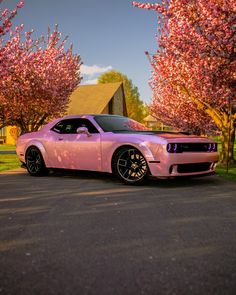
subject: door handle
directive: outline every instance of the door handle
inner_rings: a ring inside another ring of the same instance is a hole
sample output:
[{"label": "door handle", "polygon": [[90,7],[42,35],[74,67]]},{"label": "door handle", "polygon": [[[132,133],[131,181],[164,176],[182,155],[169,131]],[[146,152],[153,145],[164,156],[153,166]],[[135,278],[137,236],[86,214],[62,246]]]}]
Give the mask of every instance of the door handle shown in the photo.
[{"label": "door handle", "polygon": [[64,139],[62,138],[58,138],[59,141],[62,141]]}]

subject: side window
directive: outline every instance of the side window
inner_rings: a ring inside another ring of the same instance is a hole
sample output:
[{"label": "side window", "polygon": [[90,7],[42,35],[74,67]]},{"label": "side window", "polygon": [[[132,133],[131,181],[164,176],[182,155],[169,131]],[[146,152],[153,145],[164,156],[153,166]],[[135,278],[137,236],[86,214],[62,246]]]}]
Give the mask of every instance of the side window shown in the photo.
[{"label": "side window", "polygon": [[82,119],[77,119],[78,123],[76,130],[79,127],[86,127],[91,134],[94,133],[99,133],[96,127],[87,119],[86,119],[80,118]]},{"label": "side window", "polygon": [[64,126],[64,121],[61,121],[59,122],[51,128],[51,130],[57,133],[62,133]]},{"label": "side window", "polygon": [[55,132],[62,134],[71,134],[76,133],[76,121],[73,119],[67,119],[59,122],[54,126],[53,126],[51,130],[53,130]]},{"label": "side window", "polygon": [[59,122],[54,126],[53,126],[51,130],[57,133],[62,134],[76,134],[77,128],[82,127],[86,127],[90,133],[99,133],[95,126],[87,119],[80,118],[82,119],[66,119]]}]

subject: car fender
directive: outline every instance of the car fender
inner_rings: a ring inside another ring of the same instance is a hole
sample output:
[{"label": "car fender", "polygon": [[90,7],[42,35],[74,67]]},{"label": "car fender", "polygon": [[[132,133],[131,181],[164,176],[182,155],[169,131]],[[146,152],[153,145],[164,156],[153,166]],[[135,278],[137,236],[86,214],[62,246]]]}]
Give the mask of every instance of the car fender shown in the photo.
[{"label": "car fender", "polygon": [[141,152],[145,158],[149,166],[148,162],[154,160],[154,156],[152,152],[149,148],[143,141],[137,139],[137,140],[130,142],[125,142],[125,141],[109,143],[108,142],[104,143],[103,142],[102,151],[102,171],[107,172],[112,172],[112,163],[113,157],[119,149],[126,146],[130,146],[135,148]]},{"label": "car fender", "polygon": [[41,141],[34,139],[30,141],[29,141],[25,147],[25,155],[26,157],[26,153],[28,149],[30,146],[34,146],[38,148],[41,153],[42,156],[44,160],[46,167],[47,165],[47,157],[46,150],[44,146]]}]

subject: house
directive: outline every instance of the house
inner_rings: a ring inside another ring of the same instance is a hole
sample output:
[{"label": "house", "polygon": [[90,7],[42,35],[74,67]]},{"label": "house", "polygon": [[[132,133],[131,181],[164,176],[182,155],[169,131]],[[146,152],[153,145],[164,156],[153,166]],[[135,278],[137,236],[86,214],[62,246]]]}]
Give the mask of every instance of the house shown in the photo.
[{"label": "house", "polygon": [[18,135],[18,131],[17,127],[13,126],[8,126],[1,129],[0,130],[0,144],[5,144],[3,143],[15,145]]},{"label": "house", "polygon": [[127,116],[127,110],[124,92],[123,85],[122,81],[116,83],[112,83],[89,85],[81,85],[77,87],[70,97],[70,101],[68,109],[68,115],[89,114],[111,114],[122,115]]},{"label": "house", "polygon": [[159,126],[157,125],[159,125],[157,121],[152,115],[149,115],[143,119],[145,125],[149,128],[153,129],[157,129]]},{"label": "house", "polygon": [[143,119],[144,123],[145,126],[153,130],[172,130],[173,128],[169,126],[165,125],[161,122],[159,121],[151,115],[149,115]]},{"label": "house", "polygon": [[[89,85],[81,85],[76,88],[70,97],[70,101],[67,113],[68,115],[91,114],[114,114],[127,116],[127,110],[124,92],[123,84],[121,81],[116,83],[112,83]],[[15,144],[17,137],[17,128],[13,126],[9,126],[4,128],[0,129],[0,143]]]}]

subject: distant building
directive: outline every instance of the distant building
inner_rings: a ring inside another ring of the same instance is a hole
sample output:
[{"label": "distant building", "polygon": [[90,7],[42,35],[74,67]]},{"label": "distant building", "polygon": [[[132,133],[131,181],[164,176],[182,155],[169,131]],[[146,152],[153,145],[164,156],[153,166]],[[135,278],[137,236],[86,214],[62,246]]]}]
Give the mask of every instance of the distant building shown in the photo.
[{"label": "distant building", "polygon": [[173,128],[169,126],[165,125],[159,121],[151,115],[149,115],[143,119],[145,126],[153,130],[172,130]]},{"label": "distant building", "polygon": [[13,126],[8,126],[1,129],[0,130],[0,144],[4,144],[5,143],[14,145],[18,136],[18,131],[17,127]]},{"label": "distant building", "polygon": [[147,127],[153,129],[157,129],[157,128],[159,124],[155,118],[151,115],[149,115],[143,119],[144,123],[146,126]]},{"label": "distant building", "polygon": [[[117,83],[112,83],[89,85],[81,85],[76,88],[70,97],[70,101],[68,109],[68,115],[91,114],[111,114],[122,115],[127,116],[127,110],[123,85],[122,81]],[[15,144],[17,137],[17,128],[13,126],[3,127],[5,128],[0,129],[0,143]]]},{"label": "distant building", "polygon": [[68,110],[68,115],[89,114],[111,114],[122,115],[127,116],[127,110],[124,92],[123,85],[122,81],[117,83],[112,83],[89,85],[82,85],[78,86],[76,90],[71,94]]}]

